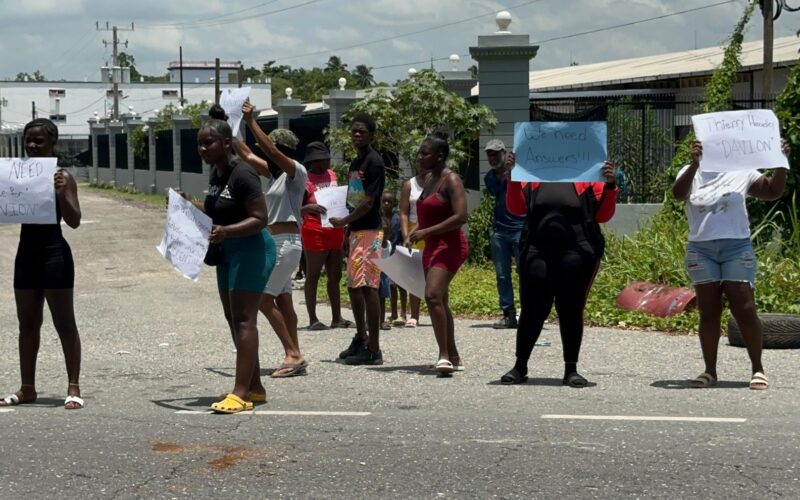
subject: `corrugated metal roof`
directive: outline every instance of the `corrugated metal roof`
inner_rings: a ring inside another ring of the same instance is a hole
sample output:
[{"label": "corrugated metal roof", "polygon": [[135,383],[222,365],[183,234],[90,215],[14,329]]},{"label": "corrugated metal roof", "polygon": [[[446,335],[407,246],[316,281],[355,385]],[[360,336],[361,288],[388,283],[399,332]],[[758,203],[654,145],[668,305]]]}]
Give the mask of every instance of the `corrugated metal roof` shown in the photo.
[{"label": "corrugated metal roof", "polygon": [[[530,91],[564,90],[643,81],[654,81],[681,77],[706,75],[711,73],[722,63],[725,47],[713,47],[701,49],[675,52],[650,56],[536,71],[530,72]],[[798,50],[800,50],[800,39],[794,36],[778,38],[774,42],[774,50],[773,59],[776,64],[792,63],[798,60]],[[758,41],[743,43],[741,60],[744,70],[761,68],[763,61],[763,41]]]}]

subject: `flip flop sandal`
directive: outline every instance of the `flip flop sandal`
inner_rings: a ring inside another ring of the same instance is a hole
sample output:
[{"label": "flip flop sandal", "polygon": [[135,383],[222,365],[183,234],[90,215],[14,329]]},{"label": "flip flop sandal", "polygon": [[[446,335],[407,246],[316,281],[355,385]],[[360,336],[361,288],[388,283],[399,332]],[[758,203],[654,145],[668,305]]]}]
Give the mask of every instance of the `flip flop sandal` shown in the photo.
[{"label": "flip flop sandal", "polygon": [[[307,374],[308,363],[305,360],[299,363],[283,363],[271,374],[271,378],[287,378],[297,376],[303,376]],[[282,373],[277,373],[284,370],[288,370]]]},{"label": "flip flop sandal", "polygon": [[441,375],[449,375],[453,373],[454,367],[452,363],[448,360],[444,359],[440,359],[435,366],[436,371]]},{"label": "flip flop sandal", "polygon": [[575,388],[583,388],[588,386],[588,380],[576,372],[570,374],[563,379],[563,385]]},{"label": "flip flop sandal", "polygon": [[401,319],[397,319],[393,321],[392,320],[392,325],[395,326],[401,326],[401,327],[406,325],[407,321]]},{"label": "flip flop sandal", "polygon": [[9,406],[15,406],[33,402],[37,399],[34,397],[33,399],[23,400],[15,393],[7,396],[1,399],[0,400],[4,404],[0,404],[0,407]]},{"label": "flip flop sandal", "polygon": [[354,323],[348,320],[343,319],[339,321],[339,322],[331,324],[330,328],[352,328],[354,325]]},{"label": "flip flop sandal", "polygon": [[211,409],[216,413],[227,414],[233,414],[253,410],[253,403],[245,401],[239,397],[232,393],[229,393],[223,401],[218,402],[211,405]]},{"label": "flip flop sandal", "polygon": [[762,372],[756,372],[752,377],[749,384],[749,388],[752,390],[765,390],[769,387],[769,383],[766,375]]},{"label": "flip flop sandal", "polygon": [[500,378],[500,383],[504,385],[510,385],[523,384],[527,382],[528,378],[526,375],[522,375],[515,367],[505,374]]},{"label": "flip flop sandal", "polygon": [[328,326],[319,321],[317,321],[309,326],[308,329],[314,331],[319,331],[328,330]]},{"label": "flip flop sandal", "polygon": [[412,319],[408,319],[405,323],[405,327],[408,328],[416,328],[418,324],[418,322],[416,319],[410,318]]},{"label": "flip flop sandal", "polygon": [[380,329],[383,330],[390,330],[392,329],[392,325],[388,322],[384,322],[380,325]]},{"label": "flip flop sandal", "polygon": [[[84,401],[81,397],[77,396],[72,396],[70,395],[66,397],[64,404],[65,409],[72,410],[83,409],[85,405]],[[77,404],[77,407],[68,407],[66,406],[71,403]]]},{"label": "flip flop sandal", "polygon": [[704,372],[689,382],[691,388],[710,388],[715,386],[717,382],[717,379],[708,373]]}]

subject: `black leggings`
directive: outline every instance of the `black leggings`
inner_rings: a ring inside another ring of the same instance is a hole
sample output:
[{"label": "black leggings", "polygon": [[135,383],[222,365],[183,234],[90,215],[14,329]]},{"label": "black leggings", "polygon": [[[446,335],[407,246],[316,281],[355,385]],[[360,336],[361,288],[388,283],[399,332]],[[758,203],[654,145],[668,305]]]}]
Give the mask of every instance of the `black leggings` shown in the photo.
[{"label": "black leggings", "polygon": [[520,286],[521,311],[517,330],[516,369],[527,374],[527,365],[534,346],[540,335],[544,323],[548,317],[554,302],[558,315],[565,363],[577,363],[583,335],[583,314],[587,296],[599,264],[598,253],[586,243],[577,248],[556,252],[543,252],[534,246],[526,248],[521,259]]}]

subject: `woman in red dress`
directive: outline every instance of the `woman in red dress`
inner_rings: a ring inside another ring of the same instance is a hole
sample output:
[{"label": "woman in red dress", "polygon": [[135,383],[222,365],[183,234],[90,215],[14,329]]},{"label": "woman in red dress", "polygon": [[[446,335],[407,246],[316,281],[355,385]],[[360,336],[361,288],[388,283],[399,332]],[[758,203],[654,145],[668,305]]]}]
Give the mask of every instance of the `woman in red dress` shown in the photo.
[{"label": "woman in red dress", "polygon": [[407,247],[424,240],[423,265],[426,280],[425,297],[439,349],[439,359],[435,366],[440,375],[447,376],[454,371],[462,371],[464,367],[455,343],[453,317],[449,305],[449,285],[458,269],[466,260],[468,253],[467,240],[461,228],[467,221],[467,205],[466,194],[461,179],[446,166],[449,153],[449,146],[446,136],[432,135],[425,139],[419,150],[417,160],[422,171],[429,172],[417,203],[418,226],[409,234],[406,243]]}]

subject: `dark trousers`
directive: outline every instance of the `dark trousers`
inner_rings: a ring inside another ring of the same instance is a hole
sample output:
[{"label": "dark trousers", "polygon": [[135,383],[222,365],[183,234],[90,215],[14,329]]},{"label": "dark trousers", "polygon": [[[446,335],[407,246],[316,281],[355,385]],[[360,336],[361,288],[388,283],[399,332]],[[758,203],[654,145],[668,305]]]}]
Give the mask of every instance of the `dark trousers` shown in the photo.
[{"label": "dark trousers", "polygon": [[563,355],[565,363],[577,363],[583,335],[583,315],[587,296],[599,264],[598,253],[586,242],[575,248],[557,251],[542,251],[533,244],[524,249],[520,264],[520,292],[521,310],[517,332],[516,354],[517,358],[517,368],[527,372],[527,365],[533,349],[554,303],[557,311],[563,348]]}]

